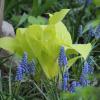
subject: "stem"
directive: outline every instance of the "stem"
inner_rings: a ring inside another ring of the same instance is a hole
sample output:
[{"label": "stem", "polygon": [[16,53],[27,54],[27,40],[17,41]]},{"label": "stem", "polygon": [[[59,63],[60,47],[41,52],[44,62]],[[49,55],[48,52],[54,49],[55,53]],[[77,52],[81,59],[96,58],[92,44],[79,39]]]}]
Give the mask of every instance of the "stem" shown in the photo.
[{"label": "stem", "polygon": [[12,93],[11,84],[11,67],[10,65],[9,72],[9,94],[11,97]]},{"label": "stem", "polygon": [[2,94],[2,81],[1,70],[0,71],[0,91]]}]

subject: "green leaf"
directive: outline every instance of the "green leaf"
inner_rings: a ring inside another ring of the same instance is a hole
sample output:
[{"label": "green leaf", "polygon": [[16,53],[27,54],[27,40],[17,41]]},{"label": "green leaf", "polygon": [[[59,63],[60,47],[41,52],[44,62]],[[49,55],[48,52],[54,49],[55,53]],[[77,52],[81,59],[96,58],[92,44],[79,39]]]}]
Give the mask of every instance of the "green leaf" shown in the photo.
[{"label": "green leaf", "polygon": [[49,22],[49,24],[55,24],[61,21],[69,11],[69,9],[62,9],[61,11],[54,13],[52,17],[50,17]]},{"label": "green leaf", "polygon": [[43,25],[47,24],[48,20],[45,18],[41,16],[38,16],[37,19],[39,22],[39,24]]},{"label": "green leaf", "polygon": [[37,17],[37,18],[33,16],[29,16],[28,19],[28,23],[31,24],[36,24],[43,25],[44,23],[44,26],[47,22],[47,19],[40,16]]},{"label": "green leaf", "polygon": [[38,24],[38,23],[37,19],[33,16],[29,16],[28,19],[28,23],[31,24]]},{"label": "green leaf", "polygon": [[68,61],[68,67],[71,67],[80,57],[81,59],[81,56],[77,56],[77,57],[72,58],[69,60]]},{"label": "green leaf", "polygon": [[93,0],[94,3],[98,6],[100,6],[100,0]]},{"label": "green leaf", "polygon": [[28,16],[28,15],[24,13],[19,22],[17,26],[17,27],[21,25],[27,20]]}]

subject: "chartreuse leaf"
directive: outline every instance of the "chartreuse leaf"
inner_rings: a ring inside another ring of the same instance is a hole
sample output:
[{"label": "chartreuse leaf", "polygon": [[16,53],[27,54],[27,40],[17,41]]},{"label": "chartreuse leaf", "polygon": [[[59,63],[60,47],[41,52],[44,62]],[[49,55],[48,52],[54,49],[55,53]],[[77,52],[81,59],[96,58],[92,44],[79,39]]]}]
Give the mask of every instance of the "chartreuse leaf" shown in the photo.
[{"label": "chartreuse leaf", "polygon": [[84,59],[86,59],[90,52],[92,48],[91,44],[90,43],[88,44],[73,44],[71,47],[79,53],[81,54]]},{"label": "chartreuse leaf", "polygon": [[55,24],[56,33],[57,39],[58,37],[58,42],[60,42],[62,44],[66,44],[68,46],[73,43],[72,42],[71,36],[67,29],[65,25],[60,21],[59,23]]},{"label": "chartreuse leaf", "polygon": [[[45,51],[46,52],[42,51],[41,54],[41,56],[39,58],[40,64],[44,67],[42,67],[45,73],[48,78],[51,78],[57,75],[59,69],[57,61],[57,58],[53,57],[56,55],[47,54],[49,53]],[[51,60],[51,58],[52,58],[52,59]]]},{"label": "chartreuse leaf", "polygon": [[[19,29],[18,28],[16,32],[17,34],[16,34],[15,40],[16,40],[18,46],[19,45],[20,48],[18,53],[18,50],[16,50],[19,55],[23,55],[23,52],[27,52],[29,56],[29,58],[32,58],[33,57],[33,52],[32,49],[30,48],[30,46],[26,40],[25,34],[26,35],[25,33],[26,33],[26,32],[28,28],[19,28]],[[27,34],[28,34],[28,33]]]},{"label": "chartreuse leaf", "polygon": [[[26,32],[26,33],[30,33],[28,34],[26,34],[27,39],[29,43],[29,45],[31,45],[32,50],[33,48],[33,52],[36,58],[37,57],[38,59],[40,64],[41,64],[44,71],[47,77],[50,78],[54,76],[58,73],[58,65],[57,61],[58,51],[60,49],[56,49],[60,46],[56,45],[58,44],[56,37],[54,25],[49,25],[46,27],[44,28],[46,29],[42,29],[41,26],[33,25],[31,26],[30,26]],[[30,42],[33,41],[35,42]]]},{"label": "chartreuse leaf", "polygon": [[69,11],[69,9],[62,9],[62,10],[53,14],[53,16],[51,16],[49,20],[49,24],[55,24],[62,20]]},{"label": "chartreuse leaf", "polygon": [[25,33],[25,38],[29,46],[32,51],[34,56],[38,58],[41,54],[42,49],[44,49],[42,38],[43,36],[43,31],[41,27],[37,25],[33,25],[29,27],[28,28]]},{"label": "chartreuse leaf", "polygon": [[59,52],[59,43],[56,35],[56,31],[54,27],[56,26],[54,25],[49,25],[45,28],[44,33],[43,39],[44,43],[43,41],[45,48],[44,52],[43,50],[42,52],[43,52],[41,57],[40,58],[41,63],[44,64],[44,68],[46,68],[46,69],[48,73],[45,73],[49,75],[48,76],[49,78],[54,76],[57,75],[58,71],[58,67],[59,69],[58,65],[57,60]]},{"label": "chartreuse leaf", "polygon": [[[37,58],[42,68],[45,73],[45,75],[49,78],[51,78],[57,75],[59,70],[58,64],[57,61],[59,54],[59,50],[61,46],[64,46],[67,50],[70,49],[74,51],[73,54],[76,50],[76,52],[80,53],[83,58],[86,59],[91,49],[91,45],[89,44],[78,44],[76,45],[72,44],[72,40],[70,34],[65,26],[61,21],[64,18],[65,14],[69,11],[68,9],[66,10],[64,9],[59,12],[56,13],[50,18],[49,23],[48,25],[32,25],[26,28],[21,28],[17,29],[16,33],[16,37],[12,38],[1,38],[0,41],[0,47],[1,47],[11,52],[16,52],[18,55],[22,55],[25,50],[28,54],[30,58],[30,59],[34,57]],[[70,61],[69,60],[70,64],[69,63],[70,67],[78,58],[76,59],[76,57],[74,60]]]}]

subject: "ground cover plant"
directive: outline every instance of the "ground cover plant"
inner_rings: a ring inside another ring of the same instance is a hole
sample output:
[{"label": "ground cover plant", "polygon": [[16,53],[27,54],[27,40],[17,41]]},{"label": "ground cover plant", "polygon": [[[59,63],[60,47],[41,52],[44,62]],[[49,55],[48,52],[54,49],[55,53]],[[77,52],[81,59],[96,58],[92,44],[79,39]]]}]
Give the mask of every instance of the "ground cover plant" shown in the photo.
[{"label": "ground cover plant", "polygon": [[[5,19],[9,19],[13,24],[17,34],[13,37],[8,37],[10,36],[0,38],[0,47],[10,54],[4,57],[0,57],[0,99],[3,100],[99,100],[100,87],[100,76],[99,72],[100,68],[100,57],[99,53],[100,47],[99,49],[100,43],[100,18],[99,20],[100,14],[100,2],[97,0],[75,0],[77,1],[72,0],[72,2],[64,0],[55,0],[51,3],[48,1],[37,0],[37,1],[33,0],[33,6],[31,3],[32,1],[20,0],[16,3],[11,0],[6,2],[5,15],[6,15]],[[28,4],[34,7],[26,9],[28,5]],[[17,11],[18,17],[15,16]],[[19,4],[18,7],[14,5]],[[15,6],[14,10],[11,9]],[[21,15],[22,11],[24,14]],[[10,3],[10,5],[7,4]]]}]

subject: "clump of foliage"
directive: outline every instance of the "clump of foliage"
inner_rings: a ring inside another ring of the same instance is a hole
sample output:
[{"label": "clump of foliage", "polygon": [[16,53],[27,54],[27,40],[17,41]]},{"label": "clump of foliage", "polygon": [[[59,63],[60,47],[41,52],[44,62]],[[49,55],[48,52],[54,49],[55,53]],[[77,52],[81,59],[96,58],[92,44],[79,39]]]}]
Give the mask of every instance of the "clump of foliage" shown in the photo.
[{"label": "clump of foliage", "polygon": [[[72,41],[70,34],[65,26],[61,21],[64,17],[69,11],[69,9],[64,9],[59,12],[57,12],[52,15],[49,16],[51,16],[47,25],[35,25],[37,24],[27,27],[29,28],[19,28],[16,33],[16,37],[15,38],[9,37],[5,37],[0,39],[0,47],[1,47],[11,52],[14,52],[19,55],[22,55],[25,50],[29,55],[30,59],[34,57],[37,59],[42,67],[43,70],[48,78],[54,77],[58,72],[59,69],[58,68],[57,60],[60,46],[64,46],[66,49],[68,53],[68,51],[70,52],[70,48],[72,52],[71,53],[74,54],[75,52],[77,56],[79,52],[82,58],[86,59],[90,52],[92,48],[91,44],[73,44]],[[76,60],[81,57],[79,56],[76,57],[78,58],[73,58]],[[73,63],[72,61],[69,62]]]},{"label": "clump of foliage", "polygon": [[[99,100],[99,91],[100,93],[99,82],[100,78],[99,71],[100,70],[99,63],[99,59],[100,25],[100,12],[99,14],[100,6],[100,0],[72,0],[70,3],[70,0],[53,0],[52,2],[49,0],[45,1],[39,0],[33,0],[33,3],[30,4],[31,0],[30,1],[24,0],[12,1],[12,0],[6,1],[5,18],[11,20],[16,29],[19,26],[27,28],[18,28],[16,32],[16,37],[8,37],[0,38],[0,47],[10,52],[11,53],[15,53],[18,58],[22,58],[20,62],[18,62],[18,67],[13,69],[14,65],[9,65],[8,67],[9,71],[4,76],[0,67],[0,99],[3,100],[7,99],[12,100],[12,99],[17,100],[75,100]],[[1,67],[5,63],[6,59],[1,58],[0,61]],[[48,12],[52,12],[60,10],[61,8],[62,10],[53,14],[46,14],[44,14]],[[33,6],[31,10],[29,6]],[[14,10],[12,8],[15,6]],[[68,9],[63,9],[67,7]],[[65,17],[66,13],[68,15]],[[65,19],[62,21],[63,17]],[[12,15],[13,12],[13,17]],[[49,19],[48,16],[49,15]]]}]

